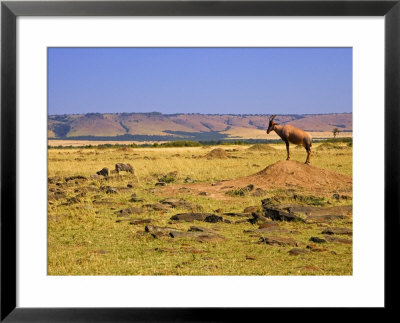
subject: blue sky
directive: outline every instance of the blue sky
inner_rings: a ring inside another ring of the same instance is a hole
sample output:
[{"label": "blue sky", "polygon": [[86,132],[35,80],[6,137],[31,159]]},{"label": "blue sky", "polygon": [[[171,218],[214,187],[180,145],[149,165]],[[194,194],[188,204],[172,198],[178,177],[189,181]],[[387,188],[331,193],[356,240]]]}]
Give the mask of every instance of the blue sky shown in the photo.
[{"label": "blue sky", "polygon": [[347,48],[48,48],[48,111],[50,115],[57,114],[139,112],[183,113],[238,114],[298,114],[352,112],[352,48]]}]

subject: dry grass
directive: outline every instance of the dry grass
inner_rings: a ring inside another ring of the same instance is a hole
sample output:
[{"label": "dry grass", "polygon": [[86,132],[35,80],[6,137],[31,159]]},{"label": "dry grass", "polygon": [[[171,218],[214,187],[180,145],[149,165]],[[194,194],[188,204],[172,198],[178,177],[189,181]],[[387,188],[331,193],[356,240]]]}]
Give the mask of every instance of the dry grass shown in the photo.
[{"label": "dry grass", "polygon": [[[286,157],[284,144],[275,144],[272,152],[250,151],[248,146],[223,146],[229,157],[224,159],[207,159],[202,157],[217,147],[169,148],[99,149],[49,149],[49,177],[60,176],[54,183],[49,185],[49,189],[59,189],[67,195],[59,200],[49,200],[48,229],[48,269],[50,275],[352,275],[352,245],[332,243],[323,246],[328,250],[293,257],[287,253],[293,247],[281,247],[258,244],[258,238],[243,232],[259,228],[249,223],[234,224],[222,223],[169,223],[169,217],[186,209],[172,209],[165,211],[150,211],[137,215],[132,215],[133,219],[150,219],[154,225],[186,230],[193,224],[213,229],[225,238],[224,243],[200,242],[188,239],[154,238],[148,234],[144,234],[144,225],[130,225],[129,221],[115,222],[119,219],[115,212],[123,208],[158,202],[173,184],[160,188],[154,186],[160,176],[177,170],[176,183],[187,186],[224,180],[233,179],[253,174]],[[222,200],[185,191],[179,192],[176,196],[201,206],[205,212],[242,212],[246,206],[260,206],[263,198],[286,194],[282,190],[268,190],[265,196],[227,196]],[[318,152],[318,144],[314,144],[311,164],[348,176],[352,176],[352,148],[322,150]],[[320,236],[325,224],[281,223],[281,227],[294,232],[292,236],[298,241],[300,248],[305,248],[311,236]],[[108,180],[90,179],[65,182],[66,176],[79,175],[88,177],[105,166],[112,170],[117,162],[130,163],[135,169],[135,174],[111,175]],[[292,160],[305,161],[306,151],[292,148]],[[352,204],[351,200],[336,200],[332,197],[324,197],[324,202],[333,205]],[[328,225],[352,228],[351,221],[338,220]],[[110,186],[116,188],[117,194],[106,194],[100,186]],[[136,203],[129,201],[133,192],[145,201]],[[188,177],[197,183],[184,184]],[[238,220],[233,217],[223,216],[232,221]],[[134,188],[127,188],[128,182]]]}]

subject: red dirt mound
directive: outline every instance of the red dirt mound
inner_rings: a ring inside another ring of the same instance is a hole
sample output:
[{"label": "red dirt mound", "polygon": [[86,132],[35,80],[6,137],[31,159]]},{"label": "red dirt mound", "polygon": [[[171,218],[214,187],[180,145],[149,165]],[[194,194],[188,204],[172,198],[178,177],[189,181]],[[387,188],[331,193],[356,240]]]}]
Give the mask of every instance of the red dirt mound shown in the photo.
[{"label": "red dirt mound", "polygon": [[[334,193],[344,193],[352,197],[352,177],[344,175],[325,169],[311,165],[307,165],[297,161],[278,161],[255,174],[231,180],[221,182],[218,185],[207,183],[192,184],[186,187],[194,194],[201,192],[207,192],[209,197],[220,199],[228,199],[226,192],[232,190],[243,188],[251,184],[255,190],[259,188],[266,191],[280,189],[294,189],[309,193],[326,196],[330,196]],[[184,185],[171,186],[164,190],[164,194],[168,192],[172,196],[178,194]]]},{"label": "red dirt mound", "polygon": [[220,148],[215,148],[217,149],[214,149],[204,156],[206,158],[228,158],[228,155],[225,150]]},{"label": "red dirt mound", "polygon": [[308,191],[327,192],[342,191],[351,192],[352,188],[352,178],[332,171],[311,165],[307,165],[297,161],[278,161],[259,172],[253,175],[248,176],[231,181],[230,184],[235,185],[240,185],[241,182],[246,183],[251,183],[256,186],[269,189],[280,188],[287,188],[294,187],[301,188]]},{"label": "red dirt mound", "polygon": [[256,144],[248,148],[248,150],[253,151],[273,152],[277,152],[275,151],[277,150],[269,145],[265,144]]}]

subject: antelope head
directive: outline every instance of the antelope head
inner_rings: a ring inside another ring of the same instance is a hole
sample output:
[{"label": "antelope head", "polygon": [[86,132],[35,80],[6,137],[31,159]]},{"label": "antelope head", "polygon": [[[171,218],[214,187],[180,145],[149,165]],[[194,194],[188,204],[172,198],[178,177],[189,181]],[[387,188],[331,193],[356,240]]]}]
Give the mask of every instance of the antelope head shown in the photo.
[{"label": "antelope head", "polygon": [[271,117],[270,115],[269,121],[269,125],[267,130],[267,134],[268,134],[273,130],[274,126],[276,123],[273,121],[276,116],[277,115],[272,115]]}]

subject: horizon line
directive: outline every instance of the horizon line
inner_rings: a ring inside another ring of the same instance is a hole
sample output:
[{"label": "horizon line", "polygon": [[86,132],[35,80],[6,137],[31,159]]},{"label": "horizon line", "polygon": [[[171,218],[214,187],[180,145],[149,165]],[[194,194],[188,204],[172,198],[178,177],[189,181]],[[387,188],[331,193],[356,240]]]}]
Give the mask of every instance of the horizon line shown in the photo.
[{"label": "horizon line", "polygon": [[100,114],[102,115],[107,114],[159,114],[167,116],[172,115],[185,115],[183,114],[190,115],[223,115],[246,116],[266,116],[272,114],[277,114],[277,116],[281,116],[304,115],[320,115],[343,114],[352,114],[352,112],[339,112],[317,113],[276,113],[274,112],[262,114],[256,113],[257,114],[245,113],[242,114],[238,113],[207,113],[193,112],[187,113],[183,112],[171,113],[164,113],[156,111],[152,111],[150,112],[103,112],[105,113],[99,112],[75,113],[53,114],[48,114],[48,116],[76,115]]}]

